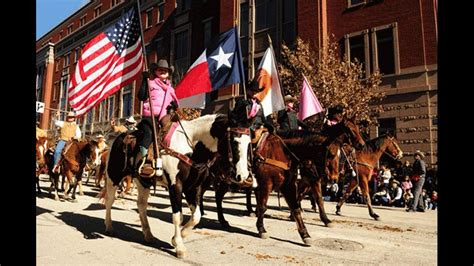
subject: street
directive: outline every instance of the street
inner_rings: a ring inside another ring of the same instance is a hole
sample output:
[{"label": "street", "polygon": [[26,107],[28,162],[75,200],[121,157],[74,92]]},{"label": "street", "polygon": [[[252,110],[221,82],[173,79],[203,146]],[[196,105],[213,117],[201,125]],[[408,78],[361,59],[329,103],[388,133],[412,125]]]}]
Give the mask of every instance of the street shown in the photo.
[{"label": "street", "polygon": [[[340,264],[351,265],[355,264],[374,265],[384,264],[395,265],[437,265],[437,211],[429,210],[424,213],[407,213],[404,208],[396,208],[375,206],[374,210],[382,217],[380,221],[373,220],[369,215],[365,205],[345,204],[342,208],[342,216],[335,215],[335,202],[324,202],[328,216],[333,222],[333,228],[324,227],[319,218],[319,214],[311,211],[309,199],[301,202],[304,209],[303,218],[314,244],[309,247],[303,245],[296,228],[296,224],[288,219],[289,211],[282,197],[280,210],[275,192],[270,196],[264,224],[270,237],[264,240],[258,237],[255,217],[245,216],[245,195],[241,193],[227,193],[223,203],[224,213],[232,228],[228,230],[223,230],[218,222],[213,191],[207,191],[204,198],[205,214],[200,223],[190,236],[184,240],[188,255],[183,259],[177,259],[171,241],[173,230],[171,210],[167,191],[157,187],[156,197],[152,189],[149,201],[148,214],[151,230],[156,239],[152,245],[144,243],[136,202],[136,194],[115,200],[112,210],[114,236],[104,235],[105,228],[104,224],[105,210],[96,197],[98,190],[91,184],[83,186],[85,190],[85,196],[77,196],[78,202],[56,201],[47,193],[50,184],[46,175],[42,175],[40,184],[44,193],[37,197],[36,208],[36,253],[37,265],[163,265],[190,264],[194,265],[225,264],[235,265],[272,264],[303,264],[307,265]],[[190,210],[184,202],[183,207],[185,222],[189,218]],[[254,196],[251,203],[255,204]]]}]

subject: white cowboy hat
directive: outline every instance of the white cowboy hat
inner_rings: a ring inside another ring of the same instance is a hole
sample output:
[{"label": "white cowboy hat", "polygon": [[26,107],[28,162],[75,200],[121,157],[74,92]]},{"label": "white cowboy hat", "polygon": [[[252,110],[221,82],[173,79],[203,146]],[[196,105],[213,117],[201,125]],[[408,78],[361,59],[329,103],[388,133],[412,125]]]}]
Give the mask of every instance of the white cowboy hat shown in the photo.
[{"label": "white cowboy hat", "polygon": [[127,121],[125,122],[132,123],[136,123],[136,121],[133,116],[131,116],[125,120]]},{"label": "white cowboy hat", "polygon": [[67,113],[67,117],[75,117],[75,116],[74,112],[71,111]]},{"label": "white cowboy hat", "polygon": [[414,155],[418,155],[423,159],[425,157],[424,153],[419,150],[416,150],[414,153]]},{"label": "white cowboy hat", "polygon": [[285,101],[296,102],[297,100],[298,99],[293,96],[288,94],[288,96],[287,94],[284,98]]},{"label": "white cowboy hat", "polygon": [[99,135],[98,134],[96,138],[98,139],[99,138],[103,138],[105,137],[101,134],[100,134]]}]

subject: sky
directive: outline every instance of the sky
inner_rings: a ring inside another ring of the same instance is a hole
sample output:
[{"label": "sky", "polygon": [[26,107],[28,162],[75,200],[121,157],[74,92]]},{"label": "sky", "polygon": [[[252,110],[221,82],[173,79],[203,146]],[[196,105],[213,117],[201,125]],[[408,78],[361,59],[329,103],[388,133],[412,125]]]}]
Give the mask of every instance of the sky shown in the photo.
[{"label": "sky", "polygon": [[89,2],[89,0],[36,0],[36,39],[38,39],[76,11],[81,7]]}]

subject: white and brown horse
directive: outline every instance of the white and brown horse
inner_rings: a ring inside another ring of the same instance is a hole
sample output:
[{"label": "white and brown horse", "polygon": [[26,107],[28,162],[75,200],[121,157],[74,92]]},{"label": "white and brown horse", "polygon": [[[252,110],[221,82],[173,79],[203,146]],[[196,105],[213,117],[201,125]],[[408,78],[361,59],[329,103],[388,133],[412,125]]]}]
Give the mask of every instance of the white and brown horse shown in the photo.
[{"label": "white and brown horse", "polygon": [[[172,219],[174,226],[174,235],[171,242],[176,248],[176,254],[180,259],[187,253],[182,239],[188,235],[193,227],[199,223],[201,216],[199,206],[202,184],[209,172],[209,168],[218,156],[222,158],[221,162],[227,165],[227,169],[241,180],[245,180],[249,175],[247,155],[250,138],[249,129],[232,127],[226,115],[214,115],[205,116],[189,121],[182,121],[180,125],[174,132],[171,138],[168,152],[161,154],[164,176],[158,180],[160,184],[167,187],[169,192],[172,210]],[[131,137],[123,133],[114,140],[109,153],[106,172],[107,180],[105,201],[106,209],[105,224],[107,234],[112,232],[111,208],[114,201],[116,188],[124,177],[131,173],[138,190],[138,198],[137,203],[144,236],[146,242],[151,242],[154,238],[151,232],[146,213],[147,203],[151,186],[155,178],[141,178],[136,171],[136,166],[139,162],[139,152],[136,144],[142,135],[137,131],[132,134],[138,139],[126,140]],[[183,193],[192,213],[188,222],[182,226],[182,197]],[[177,153],[191,157],[191,162],[185,158],[178,159]]]}]

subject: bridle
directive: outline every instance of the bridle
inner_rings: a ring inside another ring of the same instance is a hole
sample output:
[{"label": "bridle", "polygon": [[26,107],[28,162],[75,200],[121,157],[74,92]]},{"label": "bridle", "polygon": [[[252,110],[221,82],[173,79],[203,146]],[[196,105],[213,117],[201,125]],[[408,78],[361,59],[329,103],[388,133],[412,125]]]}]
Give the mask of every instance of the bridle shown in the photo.
[{"label": "bridle", "polygon": [[234,171],[235,171],[235,164],[233,164],[233,158],[234,158],[232,146],[232,136],[237,136],[248,135],[250,138],[250,130],[249,128],[237,127],[228,127],[226,133],[225,132],[227,143],[226,141],[227,147],[227,151],[228,161]]}]

